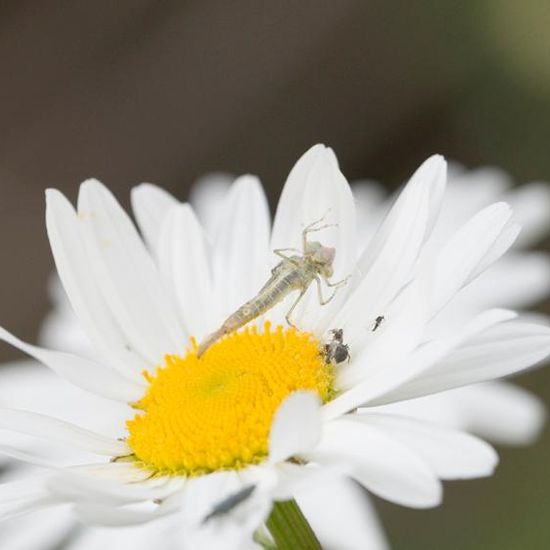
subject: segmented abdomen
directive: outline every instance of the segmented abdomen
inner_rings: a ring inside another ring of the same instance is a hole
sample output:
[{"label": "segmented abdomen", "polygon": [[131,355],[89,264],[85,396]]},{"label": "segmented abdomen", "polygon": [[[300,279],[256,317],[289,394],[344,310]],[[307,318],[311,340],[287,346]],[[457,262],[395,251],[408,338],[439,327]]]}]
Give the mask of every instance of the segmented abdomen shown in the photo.
[{"label": "segmented abdomen", "polygon": [[226,319],[220,328],[215,332],[209,335],[199,346],[198,355],[202,355],[213,343],[223,336],[237,330],[249,322],[258,317],[272,308],[288,295],[292,290],[304,289],[310,284],[312,279],[297,268],[292,264],[285,270],[281,270],[274,274],[270,280],[263,287],[258,295],[247,302]]},{"label": "segmented abdomen", "polygon": [[292,271],[283,276],[273,280],[271,284],[266,285],[263,292],[247,302],[242,306],[225,321],[223,325],[229,331],[234,331],[250,321],[258,317],[271,309],[287,296],[292,291],[302,288],[302,278],[298,272]]}]

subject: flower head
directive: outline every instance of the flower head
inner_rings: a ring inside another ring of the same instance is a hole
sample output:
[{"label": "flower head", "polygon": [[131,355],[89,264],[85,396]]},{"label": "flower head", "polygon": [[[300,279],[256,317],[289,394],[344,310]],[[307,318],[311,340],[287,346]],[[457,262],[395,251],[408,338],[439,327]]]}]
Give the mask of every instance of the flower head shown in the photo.
[{"label": "flower head", "polygon": [[[459,292],[506,252],[520,231],[507,204],[499,203],[484,208],[440,242],[430,238],[444,197],[446,164],[441,157],[432,157],[417,170],[358,259],[354,198],[331,150],[316,145],[297,162],[283,190],[271,231],[262,187],[251,175],[237,179],[225,198],[217,220],[205,231],[189,205],[182,204],[152,185],[138,186],[133,195],[133,205],[147,248],[130,220],[107,189],[95,180],[82,183],[77,212],[57,190],[47,193],[47,229],[59,275],[73,307],[94,348],[94,356],[89,358],[32,347],[2,329],[0,337],[41,361],[79,387],[122,404],[125,419],[113,414],[111,427],[118,432],[118,439],[28,411],[0,409],[0,427],[80,448],[105,460],[52,468],[33,482],[15,482],[3,505],[7,515],[67,502],[89,523],[129,524],[178,515],[190,538],[224,528],[224,547],[240,547],[267,518],[272,502],[288,500],[322,483],[345,483],[348,475],[379,496],[407,506],[428,507],[441,502],[441,480],[489,475],[497,463],[493,449],[475,437],[406,416],[383,413],[380,406],[518,372],[550,353],[550,329],[516,320],[510,310],[492,309],[434,331],[436,322]],[[307,285],[288,326],[289,300],[269,294],[267,306],[242,329],[231,331],[199,357],[195,343],[217,329],[276,273],[278,259],[271,250],[290,248],[304,254],[303,227],[329,216],[318,242],[334,251],[332,281],[347,281],[327,304],[322,302],[315,284]],[[323,353],[332,330],[341,328],[351,361],[335,364]],[[23,457],[19,449],[6,446],[6,452]]]}]

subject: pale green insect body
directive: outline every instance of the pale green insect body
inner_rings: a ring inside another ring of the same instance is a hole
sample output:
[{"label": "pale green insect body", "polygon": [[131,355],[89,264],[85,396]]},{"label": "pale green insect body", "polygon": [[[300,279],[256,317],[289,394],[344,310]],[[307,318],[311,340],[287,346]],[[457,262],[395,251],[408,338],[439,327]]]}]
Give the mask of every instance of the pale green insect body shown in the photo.
[{"label": "pale green insect body", "polygon": [[[270,310],[292,292],[299,291],[297,298],[285,316],[287,323],[292,327],[291,315],[313,281],[317,284],[319,303],[323,306],[333,298],[338,288],[342,286],[347,282],[347,278],[336,283],[332,283],[328,280],[333,276],[333,264],[336,252],[335,248],[323,246],[319,241],[307,241],[307,233],[330,227],[326,225],[316,227],[319,222],[315,222],[304,229],[302,234],[303,240],[303,251],[292,249],[277,249],[273,252],[283,259],[273,268],[271,276],[258,293],[227,318],[219,329],[207,337],[199,346],[198,355],[202,355],[212,344],[225,335],[235,331]],[[335,289],[332,295],[326,300],[322,297],[321,280],[328,286]],[[301,253],[300,255],[285,256],[285,252],[290,250]]]}]

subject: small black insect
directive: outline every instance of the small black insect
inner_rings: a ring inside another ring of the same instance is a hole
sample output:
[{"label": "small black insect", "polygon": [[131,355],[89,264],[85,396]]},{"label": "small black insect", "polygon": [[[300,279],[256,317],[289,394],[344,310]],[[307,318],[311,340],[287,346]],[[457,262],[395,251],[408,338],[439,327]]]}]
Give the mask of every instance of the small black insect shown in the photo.
[{"label": "small black insect", "polygon": [[205,517],[202,522],[204,524],[213,519],[224,515],[228,513],[251,496],[256,489],[256,485],[251,484],[244,487],[240,490],[219,501]]},{"label": "small black insect", "polygon": [[343,343],[343,329],[332,329],[331,332],[332,336],[332,340],[328,343],[324,345],[324,353],[326,362],[329,363],[339,364],[347,360],[349,363],[350,357],[349,350],[349,346]]},{"label": "small black insect", "polygon": [[373,325],[372,332],[375,332],[380,326],[383,322],[384,322],[385,318],[384,316],[377,316],[375,320]]}]

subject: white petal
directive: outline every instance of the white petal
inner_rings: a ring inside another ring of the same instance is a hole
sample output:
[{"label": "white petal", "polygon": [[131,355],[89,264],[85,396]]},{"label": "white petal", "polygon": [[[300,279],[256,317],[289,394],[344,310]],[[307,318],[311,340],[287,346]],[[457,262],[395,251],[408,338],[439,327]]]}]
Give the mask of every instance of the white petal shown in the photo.
[{"label": "white petal", "polygon": [[43,495],[45,494],[44,488],[46,483],[49,478],[50,474],[43,474],[31,476],[21,479],[0,484],[0,502],[2,506],[11,501],[11,502],[31,496],[39,493]]},{"label": "white petal", "polygon": [[482,309],[493,307],[522,308],[537,304],[550,294],[550,259],[546,254],[509,252],[484,273],[460,292],[440,313],[435,320],[436,325],[430,328],[440,330]]},{"label": "white petal", "polygon": [[[70,352],[89,357],[100,355],[100,349],[93,346],[80,321],[77,317],[57,273],[52,272],[48,278],[47,290],[51,308],[41,323],[37,338],[38,344],[48,348]],[[124,371],[130,370],[125,366]]]},{"label": "white petal", "polygon": [[522,226],[522,231],[518,237],[517,246],[527,246],[535,243],[547,235],[550,228],[550,185],[545,182],[535,182],[520,186],[518,189],[513,190],[504,198],[511,206],[514,213],[514,220]]},{"label": "white petal", "polygon": [[472,274],[470,278],[474,278],[483,272],[506,253],[514,243],[521,231],[521,226],[516,223],[507,223],[504,227],[501,233],[483,259]]},{"label": "white petal", "polygon": [[219,229],[219,223],[223,207],[225,197],[235,177],[227,173],[209,173],[197,179],[191,188],[189,195],[189,200],[208,236],[213,239],[217,236]]},{"label": "white petal", "polygon": [[337,382],[340,389],[347,388],[356,384],[364,378],[373,376],[379,371],[391,369],[393,374],[395,364],[407,359],[410,353],[420,345],[425,336],[425,326],[431,315],[430,301],[433,284],[433,272],[429,269],[424,269],[419,275],[384,311],[384,320],[377,330],[373,331],[374,318],[361,316],[359,307],[353,316],[344,323],[335,320],[334,326],[343,329],[346,342],[350,345],[350,354],[353,359],[349,365],[344,365],[339,369]]},{"label": "white petal", "polygon": [[133,349],[129,340],[113,315],[93,275],[91,261],[86,252],[76,212],[66,198],[57,190],[49,189],[46,193],[46,221],[49,239],[58,272],[72,307],[98,352],[104,354],[118,370],[133,374],[135,379],[141,379],[141,374],[148,365],[140,354]]},{"label": "white petal", "polygon": [[297,493],[312,487],[322,486],[335,475],[341,475],[343,470],[336,465],[331,464],[322,466],[318,464],[300,465],[289,462],[281,462],[273,466],[271,474],[275,476],[275,480],[269,488],[270,493],[273,499],[277,501],[284,501],[293,499]]},{"label": "white petal", "polygon": [[[274,222],[272,237],[272,249],[291,248],[302,249],[302,232],[305,226],[321,219],[328,224],[339,224],[309,236],[310,240],[317,240],[325,246],[334,247],[336,251],[333,281],[339,281],[352,274],[356,253],[355,242],[355,207],[352,193],[345,178],[339,169],[336,158],[332,150],[323,146],[315,146],[300,159],[290,173],[280,198]],[[319,305],[316,289],[312,286],[293,315],[293,321],[299,325],[317,326],[317,331],[323,331],[326,324],[338,309],[345,298],[349,285],[339,290],[335,299],[323,307]],[[286,302],[277,308],[274,317],[278,315],[282,318],[290,307]]]},{"label": "white petal", "polygon": [[169,513],[164,511],[160,506],[149,510],[136,509],[130,508],[107,506],[88,503],[81,504],[79,503],[73,508],[76,514],[84,524],[114,527],[140,525],[150,521],[155,520]]},{"label": "white petal", "polygon": [[38,450],[34,450],[30,452],[23,450],[12,444],[4,444],[0,443],[0,455],[35,466],[43,468],[56,468],[60,466],[59,462],[53,460],[48,457],[42,456]]},{"label": "white petal", "polygon": [[[292,224],[294,224],[299,211],[299,204],[304,191],[304,185],[311,169],[316,162],[324,154],[326,147],[321,144],[316,144],[300,157],[288,175],[286,182],[282,190],[273,224],[273,235],[272,246],[282,248],[290,246],[289,239],[295,237],[289,227]],[[306,223],[310,223],[315,220],[311,220]]]},{"label": "white petal", "polygon": [[[163,545],[162,550],[175,550],[181,544],[179,540],[180,536],[177,526],[177,518],[173,517],[159,518],[153,523],[147,522],[142,525],[134,525],[125,527],[119,526],[115,528],[109,527],[92,527],[88,526],[79,533],[74,542],[62,550],[97,550],[103,548],[121,550],[151,550],[151,548],[157,548],[161,540]],[[107,515],[109,507],[105,508]]]},{"label": "white petal", "polygon": [[440,427],[429,423],[405,417],[383,414],[364,413],[356,416],[357,420],[382,431],[386,434],[394,438],[424,459],[429,464],[440,479],[463,479],[487,476],[492,474],[498,462],[498,456],[492,447],[483,441],[471,435],[458,431]]},{"label": "white petal", "polygon": [[477,303],[485,304],[485,307],[524,307],[536,304],[550,294],[550,259],[547,254],[537,253],[516,253],[505,256],[471,285],[476,293]]},{"label": "white petal", "polygon": [[129,380],[117,372],[94,361],[66,353],[47,350],[21,341],[0,326],[0,339],[22,350],[43,363],[59,375],[83,389],[104,397],[125,402],[131,402],[140,398],[143,394],[145,384],[140,385]]},{"label": "white petal", "polygon": [[[30,411],[58,418],[109,436],[115,439],[120,435],[120,430],[127,419],[132,417],[135,413],[126,403],[105,399],[87,391],[83,390],[59,377],[49,369],[33,360],[31,361],[20,361],[7,365],[3,365],[0,371],[0,406],[4,408],[12,408]],[[73,462],[81,452],[76,450],[73,457],[65,448],[62,456]],[[58,458],[59,452],[54,451],[54,457]],[[25,444],[24,449],[30,449]]]},{"label": "white petal", "polygon": [[45,508],[55,503],[54,499],[45,488],[45,483],[48,477],[48,473],[44,475],[34,476],[26,479],[0,484],[0,519],[2,521]]},{"label": "white petal", "polygon": [[459,290],[470,282],[502,254],[512,244],[514,236],[517,236],[517,226],[508,224],[513,213],[506,203],[498,203],[485,208],[459,229],[439,252],[437,259],[433,305],[434,312],[439,311]]},{"label": "white petal", "polygon": [[112,478],[104,478],[105,468],[99,470],[102,474],[94,475],[93,469],[83,468],[72,470],[65,470],[54,476],[48,482],[48,488],[59,497],[74,502],[88,502],[92,504],[111,505],[115,506],[148,501],[165,498],[181,488],[185,483],[185,478],[160,478],[147,481],[151,474],[147,472],[139,472],[139,467],[131,465],[136,472],[130,472],[132,481],[128,482],[115,477],[121,474],[112,466],[120,466],[116,463],[105,466],[110,467],[115,471]]},{"label": "white petal", "polygon": [[187,204],[182,204],[172,208],[163,226],[158,245],[159,266],[161,271],[173,289],[179,303],[181,316],[190,334],[200,339],[215,328],[212,323],[217,323],[219,317],[213,309],[218,305],[216,300],[212,300],[213,284],[204,233],[191,207]]},{"label": "white petal", "polygon": [[132,453],[125,442],[114,440],[55,418],[20,410],[10,409],[0,409],[0,429],[22,433],[77,448],[97,454],[111,456],[123,456]]},{"label": "white petal", "polygon": [[[372,241],[358,262],[358,269],[362,276],[335,321],[335,326],[346,327],[347,332],[353,331],[353,327],[359,325],[357,319],[363,319],[365,324],[371,323],[378,316],[384,313],[389,303],[410,280],[423,245],[429,236],[440,207],[445,186],[446,164],[442,157],[434,156],[427,160],[415,173],[399,197]],[[357,335],[350,333],[352,339]]]},{"label": "white petal", "polygon": [[[506,310],[494,309],[483,312],[477,316],[457,333],[453,333],[449,336],[423,344],[399,361],[395,363],[382,363],[383,368],[370,369],[368,364],[363,365],[365,373],[361,382],[357,383],[324,406],[322,415],[326,419],[332,419],[346,412],[365,404],[371,405],[390,402],[389,395],[399,394],[401,387],[412,383],[432,366],[447,356],[450,352],[464,341],[490,328],[497,324],[515,317],[516,313]],[[363,355],[357,359],[358,363],[363,360]],[[340,376],[336,382],[340,384]]]},{"label": "white petal", "polygon": [[511,321],[498,324],[462,343],[463,344],[442,360],[418,376],[379,399],[372,404],[380,404],[417,397],[453,388],[510,375],[532,366],[550,354],[550,328],[517,321]]},{"label": "white petal", "polygon": [[359,256],[363,253],[365,249],[378,230],[382,222],[385,218],[390,207],[386,189],[380,183],[369,180],[360,180],[352,182],[351,187],[356,204],[357,216],[357,228],[358,234],[357,239]]},{"label": "white petal", "polygon": [[[2,547],[7,550],[21,550],[58,549],[74,527],[74,518],[67,509],[67,505],[48,508],[42,507],[39,513],[12,519],[2,523],[1,530]],[[85,550],[80,548],[77,550]]]},{"label": "white petal", "polygon": [[320,438],[322,429],[320,409],[321,405],[319,398],[312,392],[299,391],[292,394],[284,400],[275,413],[269,437],[269,461],[273,463],[280,462],[294,455],[299,454],[314,447]]},{"label": "white petal", "polygon": [[137,222],[143,236],[150,250],[156,255],[159,235],[162,225],[170,209],[174,206],[178,204],[178,200],[165,190],[155,185],[148,183],[142,183],[131,190],[131,202],[133,211]]},{"label": "white petal", "polygon": [[532,443],[540,433],[544,425],[546,417],[546,410],[543,402],[533,394],[515,385],[505,382],[491,382],[483,384],[473,385],[448,392],[448,398],[453,406],[457,408],[465,429],[498,444],[517,445],[524,445]]},{"label": "white petal", "polygon": [[407,360],[395,365],[390,369],[379,369],[371,376],[365,376],[364,380],[339,395],[334,399],[323,406],[323,419],[328,420],[333,419],[366,403],[375,402],[382,396],[392,392],[396,388],[423,372],[449,352],[450,346],[449,342],[434,342],[423,346],[408,356]]},{"label": "white petal", "polygon": [[199,525],[219,501],[243,488],[243,483],[235,471],[221,471],[202,476],[190,478],[187,483],[184,490],[184,500],[182,504],[182,512],[184,521],[189,525]]},{"label": "white petal", "polygon": [[389,437],[381,431],[357,421],[358,420],[336,420],[325,425],[322,441],[313,452],[303,454],[306,458],[322,464],[338,464],[352,477],[372,492],[383,498],[405,506],[422,508],[434,506],[440,503],[442,490],[440,483],[426,463],[421,458],[399,442]]},{"label": "white petal", "polygon": [[511,310],[499,308],[495,308],[493,309],[489,309],[478,314],[472,319],[456,334],[456,328],[455,331],[456,337],[452,340],[456,347],[464,342],[477,336],[490,329],[508,321],[513,320],[517,318],[517,313]]},{"label": "white petal", "polygon": [[342,476],[327,478],[324,483],[300,490],[296,497],[299,505],[323,547],[333,550],[389,550],[389,545],[386,539],[383,527],[378,519],[376,512],[367,495],[356,483]]},{"label": "white petal", "polygon": [[229,315],[258,292],[270,275],[269,268],[271,257],[269,246],[270,221],[267,201],[260,182],[256,177],[245,175],[236,180],[225,197],[218,225],[218,231],[213,251],[213,270],[217,299],[222,306],[223,317]]},{"label": "white petal", "polygon": [[143,354],[154,365],[160,364],[166,354],[182,352],[185,347],[186,335],[177,317],[176,309],[165,291],[159,273],[130,219],[107,188],[95,180],[88,180],[81,185],[78,203],[79,218],[93,269],[105,298],[116,318],[131,340],[131,344]]},{"label": "white petal", "polygon": [[254,532],[267,518],[271,507],[271,503],[267,495],[257,488],[249,497],[225,514],[205,520],[216,505],[225,499],[241,490],[244,486],[236,472],[220,472],[202,477],[191,479],[185,491],[185,499],[182,505],[183,514],[186,525],[184,529],[183,547],[198,550],[204,548],[215,550],[239,550],[257,547],[252,542],[252,536]]},{"label": "white petal", "polygon": [[459,173],[455,165],[451,165],[449,171],[448,182],[441,213],[436,226],[433,237],[438,242],[444,242],[468,219],[487,206],[501,199],[503,194],[512,183],[509,176],[500,169],[491,167],[484,167]]}]

